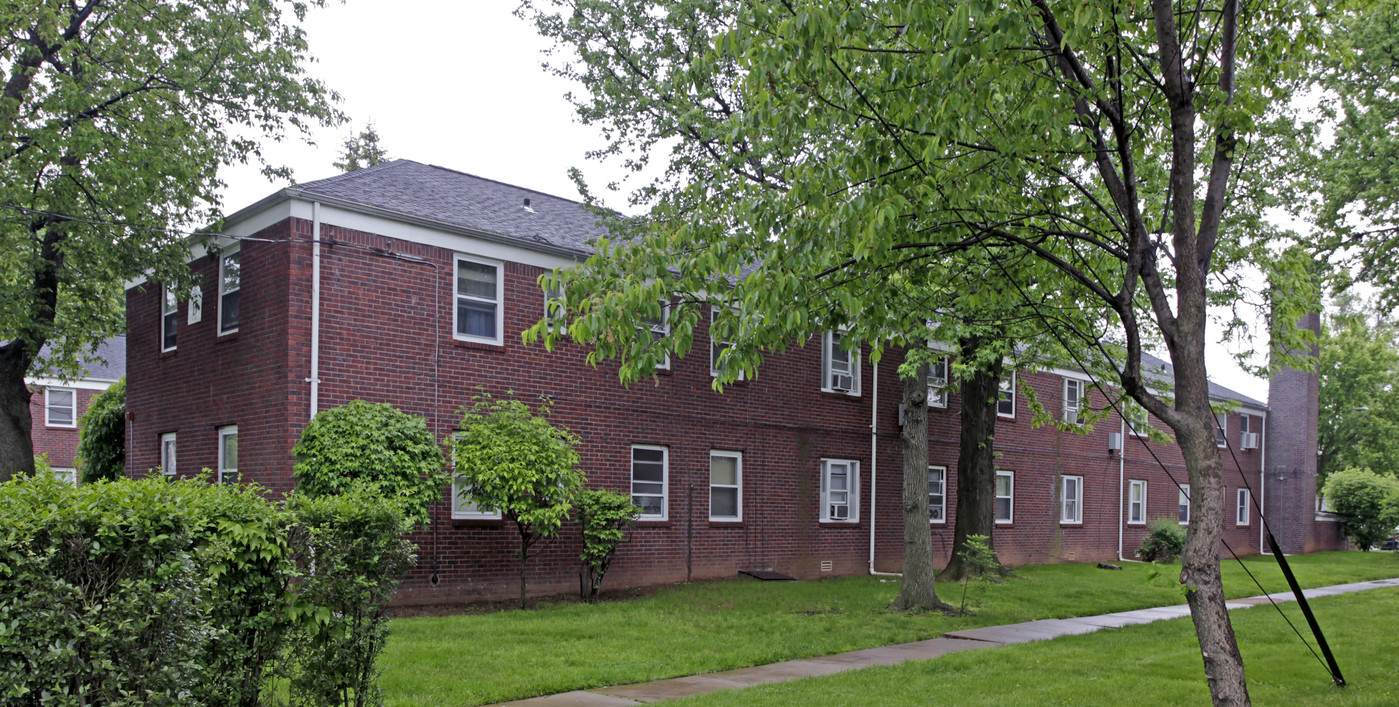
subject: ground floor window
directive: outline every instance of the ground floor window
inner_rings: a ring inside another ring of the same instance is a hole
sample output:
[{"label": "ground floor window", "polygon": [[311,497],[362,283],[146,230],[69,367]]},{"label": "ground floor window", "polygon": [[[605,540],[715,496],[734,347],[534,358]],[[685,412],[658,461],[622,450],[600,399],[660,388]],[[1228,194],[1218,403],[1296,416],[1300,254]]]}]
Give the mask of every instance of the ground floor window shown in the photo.
[{"label": "ground floor window", "polygon": [[218,480],[219,484],[236,482],[238,477],[238,429],[236,424],[218,428]]},{"label": "ground floor window", "polygon": [[830,522],[858,522],[858,462],[853,460],[823,459],[821,463],[821,490],[822,508],[820,520]]},{"label": "ground floor window", "polygon": [[1063,475],[1061,479],[1061,523],[1068,523],[1073,524],[1082,523],[1082,512],[1083,476]]},{"label": "ground floor window", "polygon": [[1013,523],[1014,482],[1014,472],[997,470],[996,474],[995,487],[995,522],[1001,524]]},{"label": "ground floor window", "polygon": [[945,510],[945,490],[946,468],[939,466],[928,466],[929,505],[930,523],[945,523],[946,519]]},{"label": "ground floor window", "polygon": [[1250,507],[1251,499],[1249,490],[1245,488],[1238,488],[1237,493],[1236,516],[1236,525],[1243,526],[1249,525],[1250,521]]},{"label": "ground floor window", "polygon": [[162,473],[166,476],[173,477],[176,473],[176,433],[171,432],[162,434],[160,439],[161,453],[161,467]]},{"label": "ground floor window", "polygon": [[709,518],[713,521],[742,521],[742,454],[738,452],[720,451],[710,451],[710,507]]},{"label": "ground floor window", "polygon": [[667,513],[668,448],[663,446],[633,445],[631,453],[631,493],[633,503],[641,509],[640,519],[645,520],[666,520]]},{"label": "ground floor window", "polygon": [[1188,524],[1190,520],[1190,484],[1182,484],[1180,487],[1178,503],[1178,522],[1181,524]]},{"label": "ground floor window", "polygon": [[1129,484],[1128,509],[1128,524],[1145,524],[1145,506],[1147,482],[1142,480],[1131,480]]}]

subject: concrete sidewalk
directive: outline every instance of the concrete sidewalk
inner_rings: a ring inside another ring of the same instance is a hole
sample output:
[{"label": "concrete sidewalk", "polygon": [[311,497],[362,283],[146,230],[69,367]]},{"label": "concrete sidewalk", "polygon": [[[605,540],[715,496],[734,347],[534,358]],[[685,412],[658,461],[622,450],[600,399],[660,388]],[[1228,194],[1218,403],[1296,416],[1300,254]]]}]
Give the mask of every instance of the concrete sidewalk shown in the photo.
[{"label": "concrete sidewalk", "polygon": [[[1065,619],[1051,619],[949,632],[938,638],[904,644],[867,649],[821,657],[789,661],[735,670],[675,678],[631,685],[574,691],[501,704],[514,706],[534,705],[552,707],[616,707],[654,702],[725,690],[832,674],[868,667],[931,659],[949,653],[1044,640],[1126,626],[1189,616],[1188,605],[1179,605]],[[1380,588],[1399,587],[1399,578],[1306,589],[1303,594],[1309,599]],[[1281,603],[1295,600],[1290,592],[1227,601],[1228,609],[1245,609],[1272,601]]]}]

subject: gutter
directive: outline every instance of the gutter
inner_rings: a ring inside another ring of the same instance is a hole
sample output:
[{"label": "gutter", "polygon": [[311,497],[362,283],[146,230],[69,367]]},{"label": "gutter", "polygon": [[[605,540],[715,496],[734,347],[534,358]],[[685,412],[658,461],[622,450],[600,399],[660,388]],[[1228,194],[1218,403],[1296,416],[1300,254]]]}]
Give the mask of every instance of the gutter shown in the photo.
[{"label": "gutter", "polygon": [[1266,435],[1268,411],[1263,409],[1261,429],[1259,434],[1260,470],[1258,497],[1256,503],[1258,508],[1259,544],[1259,554],[1268,554],[1266,543],[1265,521],[1266,503]]},{"label": "gutter", "polygon": [[321,291],[321,235],[320,202],[312,202],[313,231],[312,236],[312,268],[310,364],[310,376],[306,379],[310,385],[309,397],[310,397],[308,421],[316,417],[319,405],[319,377],[320,355],[319,346]]},{"label": "gutter", "polygon": [[[1117,560],[1121,562],[1140,562],[1136,559],[1124,557],[1123,548],[1125,529],[1126,482],[1125,475],[1125,452],[1128,447],[1125,418],[1120,420],[1120,430],[1121,448],[1118,452],[1119,463],[1118,544]],[[1144,496],[1143,503],[1144,521],[1146,509],[1146,499]]]}]

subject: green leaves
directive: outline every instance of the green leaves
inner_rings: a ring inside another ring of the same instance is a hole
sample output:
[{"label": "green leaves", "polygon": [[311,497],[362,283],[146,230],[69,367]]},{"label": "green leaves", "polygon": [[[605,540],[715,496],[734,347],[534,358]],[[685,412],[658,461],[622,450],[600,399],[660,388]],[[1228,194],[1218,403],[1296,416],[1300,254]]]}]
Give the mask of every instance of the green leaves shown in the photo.
[{"label": "green leaves", "polygon": [[366,483],[383,495],[404,502],[413,520],[420,525],[428,524],[428,506],[440,500],[442,486],[449,480],[443,470],[444,459],[440,448],[421,417],[403,413],[389,404],[353,400],[344,406],[320,412],[306,427],[293,451],[297,458],[294,470],[300,492],[312,497],[344,493],[357,484]]},{"label": "green leaves", "polygon": [[76,450],[83,483],[88,483],[100,480],[114,480],[125,475],[125,381],[123,377],[106,390],[93,397],[79,424],[79,442]]}]

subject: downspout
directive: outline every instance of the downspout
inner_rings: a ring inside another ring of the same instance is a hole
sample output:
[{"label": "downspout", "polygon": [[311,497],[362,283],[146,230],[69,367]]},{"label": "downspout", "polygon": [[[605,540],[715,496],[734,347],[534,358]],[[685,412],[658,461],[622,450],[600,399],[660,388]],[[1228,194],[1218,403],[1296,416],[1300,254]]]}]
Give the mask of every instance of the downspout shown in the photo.
[{"label": "downspout", "polygon": [[1264,409],[1259,434],[1260,470],[1258,498],[1255,500],[1258,506],[1259,546],[1259,554],[1267,554],[1266,543],[1266,535],[1264,523],[1266,508],[1266,441],[1265,436],[1268,411]]},{"label": "downspout", "polygon": [[879,576],[902,576],[898,573],[891,573],[879,572],[875,571],[875,558],[877,494],[877,438],[878,430],[877,426],[878,408],[878,361],[873,364],[872,402],[870,430],[871,440],[870,526],[869,545],[869,574]]},{"label": "downspout", "polygon": [[310,362],[310,375],[307,379],[310,385],[309,419],[314,419],[318,412],[319,400],[319,353],[321,274],[321,239],[320,202],[313,202],[312,207],[313,224],[312,243],[312,272]]}]

